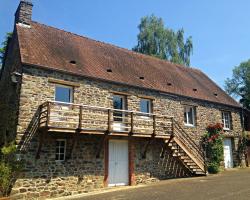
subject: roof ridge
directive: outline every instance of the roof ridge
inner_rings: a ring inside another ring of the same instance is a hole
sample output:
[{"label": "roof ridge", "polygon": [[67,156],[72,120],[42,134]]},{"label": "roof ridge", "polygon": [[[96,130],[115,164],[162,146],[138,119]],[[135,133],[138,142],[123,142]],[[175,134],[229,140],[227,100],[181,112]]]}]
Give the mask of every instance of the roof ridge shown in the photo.
[{"label": "roof ridge", "polygon": [[34,23],[51,28],[61,31],[65,32],[66,33],[74,35],[78,37],[84,38],[88,40],[89,40],[106,45],[119,49],[128,53],[132,53],[136,55],[148,58],[153,59],[173,65],[177,67],[183,68],[188,70],[192,70],[200,72],[202,72],[203,71],[197,68],[183,65],[175,63],[172,62],[167,60],[161,59],[156,57],[141,53],[130,50],[124,47],[122,47],[109,43],[94,39],[90,38],[86,36],[82,35],[72,32],[62,29],[52,26],[41,23],[40,22],[32,21]]}]

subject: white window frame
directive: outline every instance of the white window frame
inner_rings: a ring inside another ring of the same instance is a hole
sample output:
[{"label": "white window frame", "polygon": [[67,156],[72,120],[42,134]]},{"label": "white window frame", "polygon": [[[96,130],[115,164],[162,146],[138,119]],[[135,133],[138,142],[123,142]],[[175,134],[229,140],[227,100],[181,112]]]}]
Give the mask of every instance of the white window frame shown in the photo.
[{"label": "white window frame", "polygon": [[[120,110],[126,110],[126,106],[127,102],[126,103],[127,97],[124,95],[115,94],[114,93],[113,98],[116,96],[121,98],[122,100],[122,109]],[[125,114],[126,113],[122,112],[122,120],[120,121],[116,121],[119,122],[124,122]],[[121,109],[117,109],[115,110],[119,110]],[[114,116],[113,116],[114,118],[116,117]],[[113,108],[114,110],[114,107]]]},{"label": "white window frame", "polygon": [[[64,148],[64,152],[62,153],[60,151],[60,147],[61,147],[59,144],[59,153],[55,152],[55,161],[57,162],[61,162],[65,161],[66,155],[66,148],[67,146],[66,139],[56,139],[56,142],[59,142],[64,141],[64,145],[65,143]],[[62,154],[64,155],[63,160],[60,160],[60,156]],[[56,155],[58,155],[59,157],[59,159],[56,159]],[[57,147],[58,146],[54,147],[57,148]]]},{"label": "white window frame", "polygon": [[[223,130],[231,130],[231,113],[228,111],[222,111],[222,116]],[[225,114],[228,115],[228,124],[226,124],[226,121]]]},{"label": "white window frame", "polygon": [[71,86],[64,85],[60,84],[56,84],[55,86],[54,97],[54,101],[56,101],[56,89],[57,87],[66,88],[70,89],[70,102],[64,102],[58,101],[56,102],[65,103],[73,103],[73,99],[74,101],[73,96],[74,88]]},{"label": "white window frame", "polygon": [[[148,114],[152,114],[152,100],[150,99],[145,98],[141,98],[140,101],[140,112],[143,113]],[[141,101],[143,100],[149,102],[149,112],[142,112],[141,109]],[[146,114],[145,116],[140,116],[140,117],[144,118],[148,118],[151,116],[149,115],[147,116]]]},{"label": "white window frame", "polygon": [[[187,126],[191,127],[195,127],[196,124],[195,119],[195,106],[184,106],[184,114],[186,114],[186,118],[187,120],[186,122],[184,117],[184,125]],[[189,123],[189,119],[188,112],[186,112],[188,108],[189,110],[191,107],[192,112],[193,124],[191,124]]]}]

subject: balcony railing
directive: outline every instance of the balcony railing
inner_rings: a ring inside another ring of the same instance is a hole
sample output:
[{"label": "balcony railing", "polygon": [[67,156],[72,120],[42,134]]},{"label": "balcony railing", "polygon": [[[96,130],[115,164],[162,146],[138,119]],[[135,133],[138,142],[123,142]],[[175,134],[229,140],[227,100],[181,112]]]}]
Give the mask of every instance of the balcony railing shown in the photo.
[{"label": "balcony railing", "polygon": [[173,131],[173,118],[171,117],[146,113],[129,111],[130,110],[120,110],[108,108],[93,106],[76,104],[72,104],[57,102],[47,102],[41,105],[40,120],[39,124],[40,128],[42,127],[46,127],[52,130],[71,131],[76,131],[90,133],[92,132],[97,133],[113,133],[128,134],[148,137],[152,136],[159,137],[169,136]]}]

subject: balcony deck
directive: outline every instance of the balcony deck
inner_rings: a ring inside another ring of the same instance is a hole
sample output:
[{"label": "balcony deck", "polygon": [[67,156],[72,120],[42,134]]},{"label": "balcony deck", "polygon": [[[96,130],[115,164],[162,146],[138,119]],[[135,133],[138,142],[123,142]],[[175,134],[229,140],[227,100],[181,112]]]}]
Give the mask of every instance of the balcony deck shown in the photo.
[{"label": "balcony deck", "polygon": [[173,131],[173,118],[167,116],[151,114],[126,110],[120,110],[108,108],[93,106],[76,104],[72,104],[57,102],[46,102],[40,106],[39,123],[39,128],[42,129],[44,128],[50,132],[58,132],[73,133],[77,132],[83,134],[103,134],[123,136],[145,137],[164,138],[169,138]]}]

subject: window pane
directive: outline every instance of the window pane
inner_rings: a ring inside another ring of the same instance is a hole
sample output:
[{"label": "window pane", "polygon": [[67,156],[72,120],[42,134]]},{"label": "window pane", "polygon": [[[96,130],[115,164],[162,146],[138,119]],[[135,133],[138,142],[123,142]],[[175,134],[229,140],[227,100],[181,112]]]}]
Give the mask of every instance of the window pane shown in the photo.
[{"label": "window pane", "polygon": [[[118,109],[123,110],[124,108],[124,98],[120,96],[115,95],[114,97],[113,95],[113,107],[114,109]],[[122,121],[123,113],[119,111],[114,111],[113,115],[114,117],[114,121]]]},{"label": "window pane", "polygon": [[193,114],[193,110],[190,106],[188,113],[188,121],[189,119],[188,123],[193,125],[194,124],[193,121],[194,123]]},{"label": "window pane", "polygon": [[114,109],[123,109],[123,98],[119,96],[114,96],[113,99],[113,105]]},{"label": "window pane", "polygon": [[60,161],[64,160],[65,154],[65,149],[66,145],[65,141],[61,141],[60,140],[56,141],[56,152],[55,159],[59,161]]},{"label": "window pane", "polygon": [[140,111],[143,112],[147,113],[151,113],[150,106],[151,101],[150,100],[142,99],[140,101]]},{"label": "window pane", "polygon": [[184,113],[184,123],[188,125],[194,125],[194,120],[195,122],[194,115],[195,115],[194,111],[194,107],[191,107],[187,106],[186,108],[185,106]]},{"label": "window pane", "polygon": [[55,97],[55,101],[65,102],[67,103],[71,103],[71,98],[72,88],[69,88],[60,86],[56,86]]},{"label": "window pane", "polygon": [[185,108],[184,115],[184,123],[187,124],[187,113]]},{"label": "window pane", "polygon": [[222,120],[224,127],[224,128],[229,129],[230,129],[230,113],[228,112],[222,112]]},{"label": "window pane", "polygon": [[60,154],[60,160],[64,160],[64,154]]},{"label": "window pane", "polygon": [[56,147],[56,153],[60,153],[59,149],[60,148]]}]

